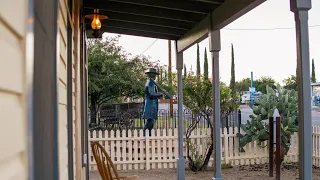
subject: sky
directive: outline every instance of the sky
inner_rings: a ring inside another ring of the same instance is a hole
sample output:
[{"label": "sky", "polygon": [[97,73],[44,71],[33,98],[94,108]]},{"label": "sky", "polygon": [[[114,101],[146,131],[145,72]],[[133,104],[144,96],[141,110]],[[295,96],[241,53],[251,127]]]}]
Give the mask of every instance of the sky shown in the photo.
[{"label": "sky", "polygon": [[[220,72],[221,81],[229,84],[231,73],[231,43],[234,47],[235,59],[235,72],[236,82],[244,78],[249,78],[252,70],[255,80],[263,76],[271,76],[278,82],[282,84],[283,79],[295,74],[296,66],[296,50],[295,25],[294,16],[290,9],[290,0],[267,0],[267,1],[221,30]],[[138,55],[143,54],[151,57],[151,60],[159,60],[161,64],[168,65],[168,41],[164,40],[125,35],[121,35],[119,43],[129,53],[133,55]],[[309,31],[310,61],[314,57],[316,72],[316,77],[320,82],[320,0],[312,0],[312,8],[309,12]],[[184,62],[188,70],[192,68],[195,72],[197,55],[196,44],[184,52]],[[204,49],[209,47],[209,40],[206,39],[199,43],[201,63],[201,72],[203,72]],[[175,70],[175,51],[174,43],[172,40],[172,69]],[[208,52],[209,64],[209,71],[211,75],[211,56]],[[108,36],[115,36],[115,34],[105,33]]]}]

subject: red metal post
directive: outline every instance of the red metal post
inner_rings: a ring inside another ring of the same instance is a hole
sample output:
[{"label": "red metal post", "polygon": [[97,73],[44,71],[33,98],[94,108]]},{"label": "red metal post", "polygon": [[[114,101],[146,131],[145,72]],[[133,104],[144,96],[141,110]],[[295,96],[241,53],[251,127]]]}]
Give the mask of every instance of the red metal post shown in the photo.
[{"label": "red metal post", "polygon": [[273,145],[274,147],[273,140],[274,136],[272,135],[274,134],[273,131],[273,119],[274,119],[273,117],[269,117],[269,177],[273,177],[273,158],[274,160],[273,155]]},{"label": "red metal post", "polygon": [[281,157],[281,119],[280,117],[276,117],[276,180],[280,180],[280,173]]}]

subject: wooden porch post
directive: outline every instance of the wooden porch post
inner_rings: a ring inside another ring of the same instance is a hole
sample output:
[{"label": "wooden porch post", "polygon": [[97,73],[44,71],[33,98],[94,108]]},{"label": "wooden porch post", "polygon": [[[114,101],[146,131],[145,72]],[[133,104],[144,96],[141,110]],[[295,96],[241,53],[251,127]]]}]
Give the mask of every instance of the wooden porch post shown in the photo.
[{"label": "wooden porch post", "polygon": [[296,30],[297,52],[297,75],[298,91],[299,127],[299,179],[302,180],[312,179],[312,132],[311,109],[311,99],[310,76],[310,68],[309,47],[308,24],[308,12],[311,8],[311,0],[290,0],[290,7],[295,16]]},{"label": "wooden porch post", "polygon": [[221,150],[220,123],[220,88],[219,67],[219,53],[221,49],[220,32],[220,30],[214,30],[212,26],[212,14],[210,15],[209,32],[209,49],[211,53],[212,63],[212,77],[213,99],[213,109],[214,113],[212,121],[213,121],[214,130],[210,133],[215,133],[213,134],[214,140],[213,138],[214,148],[214,175],[213,180],[222,180],[221,165]]},{"label": "wooden porch post", "polygon": [[182,79],[183,59],[183,51],[178,53],[177,48],[177,41],[176,44],[176,65],[178,80],[178,157],[177,161],[178,167],[178,180],[185,180],[185,162],[183,154],[183,134],[184,132],[182,115],[183,109],[183,86]]},{"label": "wooden porch post", "polygon": [[58,16],[59,0],[34,0],[34,35],[27,38],[34,38],[34,62],[33,66],[34,70],[33,79],[33,105],[30,105],[33,113],[33,123],[32,127],[33,135],[33,168],[34,172],[33,177],[34,180],[59,180],[59,173],[58,124],[59,119],[58,114],[58,64],[59,44],[57,43],[59,38],[58,25]]}]

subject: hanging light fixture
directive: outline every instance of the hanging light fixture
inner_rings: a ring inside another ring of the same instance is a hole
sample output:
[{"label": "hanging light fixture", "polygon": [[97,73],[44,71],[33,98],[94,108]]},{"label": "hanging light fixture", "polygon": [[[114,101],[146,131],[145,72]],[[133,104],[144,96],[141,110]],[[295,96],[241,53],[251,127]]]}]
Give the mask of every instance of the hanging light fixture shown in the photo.
[{"label": "hanging light fixture", "polygon": [[88,19],[92,19],[91,26],[91,27],[93,31],[92,35],[96,38],[100,36],[101,35],[100,30],[102,26],[101,21],[101,20],[108,19],[108,16],[102,15],[99,14],[99,9],[94,9],[94,14],[91,14],[84,16]]}]

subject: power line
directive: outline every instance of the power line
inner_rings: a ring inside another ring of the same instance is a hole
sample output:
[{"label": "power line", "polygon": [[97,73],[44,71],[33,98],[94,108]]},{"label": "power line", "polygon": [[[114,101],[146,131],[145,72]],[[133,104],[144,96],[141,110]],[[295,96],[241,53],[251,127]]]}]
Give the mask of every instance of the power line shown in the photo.
[{"label": "power line", "polygon": [[[241,29],[227,28],[223,28],[223,30],[227,30],[242,31],[267,31],[278,30],[282,30],[295,29],[295,27],[281,28],[282,27],[278,28],[259,28]],[[311,25],[313,26],[308,26],[309,28],[320,27],[320,25]]]},{"label": "power line", "polygon": [[[265,31],[280,30],[284,30],[295,29],[295,27],[290,27],[284,28],[286,27],[282,28],[281,27],[277,28],[257,28],[241,29],[227,28],[223,28],[223,30],[239,31]],[[158,39],[156,39],[140,54],[142,55],[150,48],[153,46]],[[312,26],[308,26],[309,28],[320,27],[320,25],[310,25]]]},{"label": "power line", "polygon": [[159,39],[157,39],[151,43],[141,54],[142,56],[153,44],[154,46],[154,43]]}]

